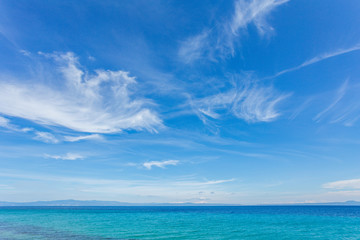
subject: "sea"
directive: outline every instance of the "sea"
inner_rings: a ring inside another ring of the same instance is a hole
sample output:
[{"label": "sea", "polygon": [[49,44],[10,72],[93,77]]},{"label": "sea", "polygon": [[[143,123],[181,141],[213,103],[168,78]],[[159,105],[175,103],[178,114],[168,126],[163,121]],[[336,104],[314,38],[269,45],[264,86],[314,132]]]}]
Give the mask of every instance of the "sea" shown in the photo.
[{"label": "sea", "polygon": [[130,206],[126,207],[0,207],[0,240],[28,239],[43,240],[106,240],[145,239],[272,239],[297,239],[301,240],[314,239],[332,239],[341,240],[360,239],[360,207],[356,206],[210,206],[162,206],[151,207]]}]

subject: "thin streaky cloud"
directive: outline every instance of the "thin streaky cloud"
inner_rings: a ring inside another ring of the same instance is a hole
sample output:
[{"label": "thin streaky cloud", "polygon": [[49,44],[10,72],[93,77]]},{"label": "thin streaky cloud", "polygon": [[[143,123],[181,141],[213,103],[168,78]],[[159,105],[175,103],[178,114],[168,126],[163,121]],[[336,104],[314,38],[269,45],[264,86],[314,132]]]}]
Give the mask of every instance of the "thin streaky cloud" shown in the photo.
[{"label": "thin streaky cloud", "polygon": [[45,159],[46,158],[50,158],[58,160],[81,160],[85,158],[83,155],[75,153],[67,153],[64,155],[56,155],[44,154]]},{"label": "thin streaky cloud", "polygon": [[326,183],[322,185],[323,188],[338,189],[360,189],[360,179],[348,179],[350,180],[345,180],[337,181]]},{"label": "thin streaky cloud", "polygon": [[4,37],[12,46],[13,47],[16,49],[20,49],[19,46],[19,45],[13,36],[13,34],[12,34],[10,29],[6,27],[5,28],[3,24],[0,24],[0,35]]},{"label": "thin streaky cloud", "polygon": [[47,132],[35,131],[35,135],[34,139],[40,141],[47,143],[53,143],[53,144],[61,142],[51,133]]},{"label": "thin streaky cloud", "polygon": [[310,97],[306,99],[300,106],[296,108],[290,116],[289,119],[292,120],[293,120],[301,113],[307,108],[314,99],[313,97]]},{"label": "thin streaky cloud", "polygon": [[348,120],[344,122],[344,126],[351,127],[360,119],[360,113],[359,115],[355,117],[352,119]]},{"label": "thin streaky cloud", "polygon": [[360,104],[358,100],[358,95],[360,87],[358,84],[349,84],[347,79],[337,90],[336,88],[335,96],[332,102],[323,110],[316,115],[313,119],[317,122],[324,120],[328,120],[327,121],[332,124],[339,123],[346,127],[350,127],[354,126],[356,122],[360,119]]},{"label": "thin streaky cloud", "polygon": [[172,165],[174,166],[178,164],[180,162],[177,160],[168,160],[164,161],[152,161],[143,163],[143,166],[148,169],[150,170],[153,167],[165,168],[167,166]]},{"label": "thin streaky cloud", "polygon": [[336,97],[334,101],[326,108],[315,116],[314,119],[314,120],[319,121],[323,116],[325,114],[335,107],[342,99],[346,93],[347,88],[348,84],[348,81],[345,81],[342,85],[337,91]]},{"label": "thin streaky cloud", "polygon": [[126,182],[126,180],[117,180],[107,179],[89,178],[85,178],[73,177],[65,176],[51,175],[37,174],[22,172],[14,172],[4,171],[0,173],[1,178],[2,177],[8,177],[18,179],[22,179],[37,180],[49,182],[49,181],[58,182],[65,182],[83,184],[96,185],[113,184],[117,184]]},{"label": "thin streaky cloud", "polygon": [[181,185],[184,186],[189,185],[193,186],[204,185],[212,185],[226,183],[235,181],[234,177],[233,179],[217,180],[213,180],[202,182],[195,182],[197,183],[191,182],[185,182],[187,181],[182,182],[178,182],[177,185]]},{"label": "thin streaky cloud", "polygon": [[197,181],[195,180],[191,181],[187,181],[179,179],[168,179],[168,181],[158,180],[136,180],[112,179],[98,178],[76,177],[63,176],[55,175],[35,174],[23,172],[14,172],[10,170],[5,172],[5,170],[0,173],[0,177],[6,177],[18,179],[24,179],[46,181],[76,183],[80,184],[91,185],[96,185],[121,186],[121,185],[130,187],[139,186],[145,186],[162,184],[166,182],[170,186],[191,186],[193,187],[213,185],[219,185],[221,184],[235,181],[235,179],[223,179],[217,180]]},{"label": "thin streaky cloud", "polygon": [[12,124],[10,120],[4,117],[0,116],[0,127],[13,131],[18,132],[29,132],[34,130],[31,128],[22,128],[14,124]]},{"label": "thin streaky cloud", "polygon": [[71,142],[75,142],[85,140],[104,140],[104,137],[99,134],[92,134],[88,135],[74,136],[64,136],[64,141]]},{"label": "thin streaky cloud", "polygon": [[264,79],[268,79],[275,78],[284,74],[298,70],[310,65],[323,61],[327,59],[339,56],[352,52],[360,50],[360,43],[358,43],[352,47],[344,49],[339,49],[335,51],[322,54],[312,58],[295,67],[289,68],[281,71],[269,77],[264,78]]}]

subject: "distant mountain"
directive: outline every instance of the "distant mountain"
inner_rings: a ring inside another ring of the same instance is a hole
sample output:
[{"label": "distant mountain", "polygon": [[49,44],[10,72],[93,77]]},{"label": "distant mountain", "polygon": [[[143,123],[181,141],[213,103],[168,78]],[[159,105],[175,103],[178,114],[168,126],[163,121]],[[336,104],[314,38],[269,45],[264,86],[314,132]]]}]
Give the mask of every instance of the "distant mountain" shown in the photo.
[{"label": "distant mountain", "polygon": [[[11,206],[246,206],[248,205],[232,204],[221,204],[199,203],[190,203],[192,202],[184,203],[133,203],[113,201],[105,201],[89,200],[85,201],[69,199],[69,200],[42,201],[28,202],[0,202],[0,207]],[[277,204],[257,205],[260,206],[309,206],[313,205],[320,206],[318,205],[331,206],[360,206],[360,201],[347,201],[345,202],[338,202],[316,203],[308,203],[286,204]]]}]

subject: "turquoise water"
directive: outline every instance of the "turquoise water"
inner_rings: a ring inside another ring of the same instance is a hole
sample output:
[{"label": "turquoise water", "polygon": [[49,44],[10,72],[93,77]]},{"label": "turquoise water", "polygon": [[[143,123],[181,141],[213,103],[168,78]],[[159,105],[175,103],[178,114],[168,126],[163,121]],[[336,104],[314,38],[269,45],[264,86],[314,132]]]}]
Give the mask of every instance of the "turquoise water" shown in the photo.
[{"label": "turquoise water", "polygon": [[0,208],[0,240],[21,239],[34,239],[38,240],[47,239],[55,240],[62,239],[96,239],[100,240],[105,239],[113,240],[118,239],[338,239],[360,239],[360,207],[334,206],[268,206],[264,207],[255,206],[251,207],[4,207]]}]

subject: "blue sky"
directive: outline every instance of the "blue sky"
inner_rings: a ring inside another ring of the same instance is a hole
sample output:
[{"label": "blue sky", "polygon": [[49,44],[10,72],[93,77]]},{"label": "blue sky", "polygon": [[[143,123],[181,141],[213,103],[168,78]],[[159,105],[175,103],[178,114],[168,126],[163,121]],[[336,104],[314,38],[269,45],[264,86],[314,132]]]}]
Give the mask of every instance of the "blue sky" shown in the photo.
[{"label": "blue sky", "polygon": [[360,4],[357,0],[311,1],[290,0],[180,1],[22,1],[1,0],[0,8],[0,201],[26,201],[62,199],[97,200],[111,200],[140,203],[160,202],[229,203],[245,204],[311,202],[360,200],[360,67],[360,20],[359,16]]}]

